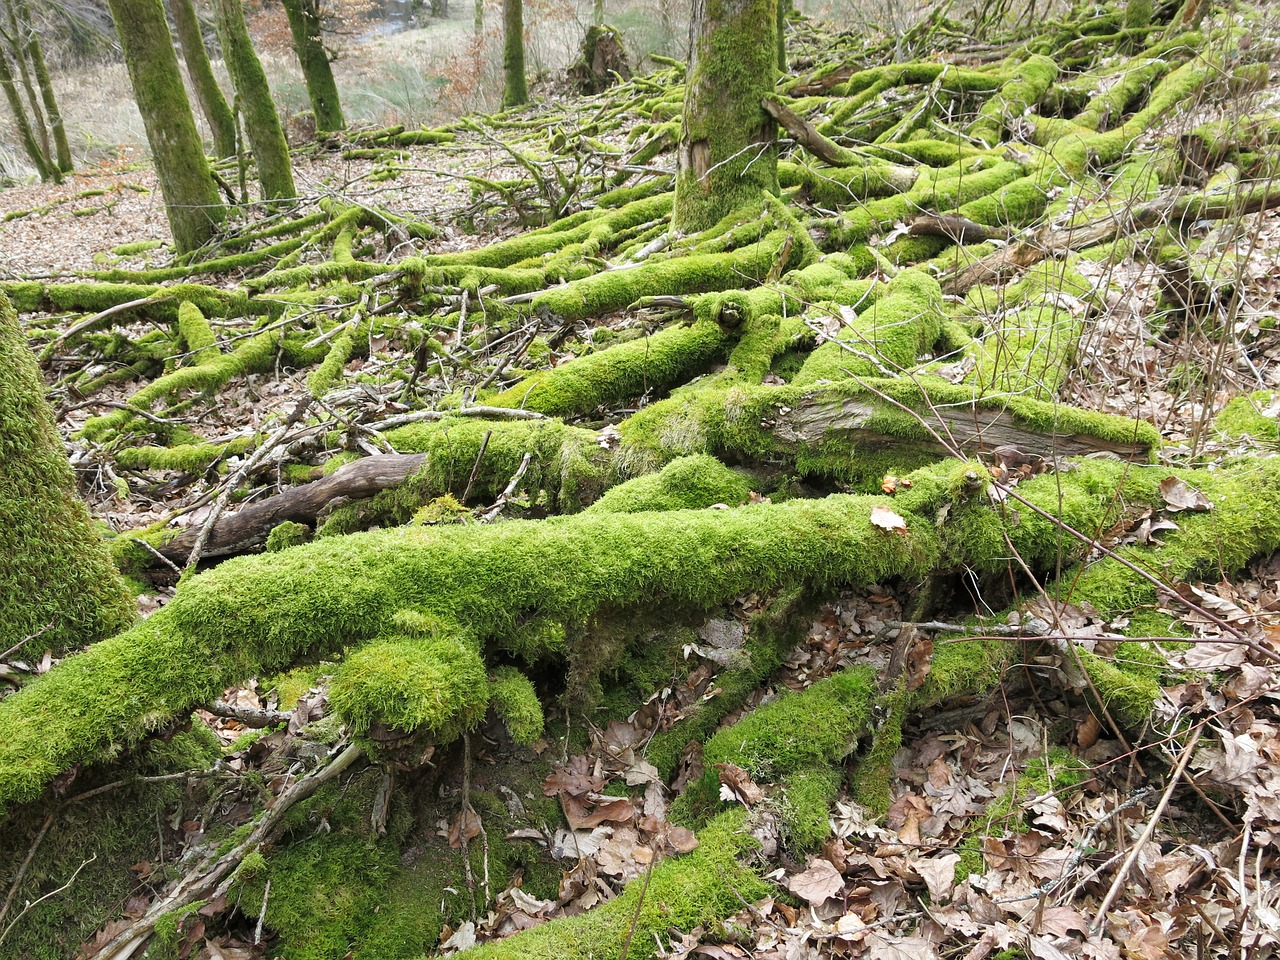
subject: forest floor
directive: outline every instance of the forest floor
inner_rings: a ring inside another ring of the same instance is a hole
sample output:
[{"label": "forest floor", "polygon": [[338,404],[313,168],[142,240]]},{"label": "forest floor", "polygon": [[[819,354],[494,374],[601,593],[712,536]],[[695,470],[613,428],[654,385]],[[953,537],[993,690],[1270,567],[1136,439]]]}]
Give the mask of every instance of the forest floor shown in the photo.
[{"label": "forest floor", "polygon": [[[1169,652],[1171,671],[1156,716],[1213,715],[1200,740],[1177,754],[1158,741],[1138,752],[1099,720],[1079,696],[1026,680],[1037,671],[1065,669],[1048,655],[1008,679],[1000,696],[913,724],[893,762],[892,805],[884,822],[871,822],[845,797],[831,811],[832,838],[810,858],[798,862],[768,836],[767,799],[746,775],[722,788],[726,796],[761,814],[759,831],[782,895],[748,905],[724,927],[689,932],[660,947],[669,956],[795,958],[821,954],[885,958],[982,957],[1007,949],[1045,960],[1069,957],[1162,959],[1187,953],[1196,938],[1213,941],[1200,956],[1270,956],[1280,942],[1280,679],[1202,617],[1172,602],[1162,607],[1199,643]],[[1217,249],[1232,272],[1231,326],[1225,337],[1206,324],[1152,325],[1163,295],[1159,268],[1139,257],[1097,268],[1090,278],[1106,310],[1090,310],[1062,399],[1079,406],[1148,420],[1161,430],[1165,462],[1209,466],[1239,455],[1277,456],[1275,438],[1221,434],[1212,421],[1232,399],[1247,396],[1273,422],[1280,406],[1280,210],[1239,218]],[[700,665],[632,716],[593,731],[588,752],[561,760],[545,789],[560,796],[571,823],[540,838],[565,861],[564,897],[543,900],[514,887],[496,896],[492,910],[446,933],[445,953],[586,908],[645,874],[662,837],[678,849],[682,839],[663,824],[672,793],[643,758],[648,738],[714,690],[716,672],[760,599],[747,595],[728,618],[708,621],[685,654]],[[498,180],[520,171],[503,141],[514,132],[481,124],[451,144],[403,148],[400,159],[344,159],[340,150],[311,145],[294,153],[302,213],[331,196],[440,225],[438,238],[408,241],[421,254],[478,248],[523,230],[509,204],[473,187],[468,175]],[[143,161],[128,157],[53,185],[0,190],[0,279],[66,277],[104,267],[144,268],[166,262],[165,248],[119,256],[121,245],[169,239],[153,176]],[[125,381],[82,402],[60,388],[57,367],[48,371],[58,415],[92,511],[117,531],[170,519],[179,525],[200,524],[223,477],[214,471],[118,485],[93,446],[75,434],[85,421],[126,401],[138,384]],[[904,603],[891,587],[848,591],[824,605],[783,669],[744,705],[744,711],[788,688],[800,689],[848,664],[884,665]],[[1264,643],[1280,648],[1280,555],[1261,559],[1242,577],[1194,586],[1194,599]],[[256,373],[227,387],[200,427],[211,441],[264,433],[307,394],[302,378]],[[244,960],[274,955],[247,923],[206,942],[188,927],[190,957]],[[1123,628],[1085,607],[1046,612],[1089,649],[1113,650]],[[1107,545],[1155,542],[1177,519],[1148,512],[1105,534]],[[1102,841],[1145,829],[1126,873],[1090,858]],[[294,711],[277,693],[251,684],[228,692],[227,700],[257,709]],[[286,738],[284,733],[228,756],[232,770],[261,767]],[[396,346],[386,342],[347,364],[350,390]],[[957,884],[960,844],[982,834],[982,867]],[[1182,764],[1186,771],[1159,797],[1147,786],[1148,766]],[[558,119],[594,106],[588,101],[530,107],[527,117]],[[203,715],[228,745],[247,731],[233,719]],[[603,795],[616,783],[646,787],[642,806]],[[393,396],[371,394],[351,402],[390,415],[399,411]],[[1047,749],[1048,731],[1066,727],[1074,761]],[[645,322],[643,311],[628,311],[607,321],[620,330]],[[168,588],[139,598],[144,613],[165,604]],[[1039,768],[1044,791],[1027,795],[1028,770]],[[1275,76],[1254,103],[1280,100]],[[458,837],[472,827],[461,819],[440,828]],[[670,155],[652,161],[655,176],[671,166]],[[1032,614],[1047,601],[1031,597],[1023,608]],[[1010,833],[1006,826],[1024,817],[1027,829]],[[1205,931],[1236,929],[1225,941]],[[1021,811],[1000,803],[1022,795]],[[606,135],[623,144],[626,126]],[[269,214],[250,213],[245,228]],[[408,251],[387,251],[388,264]]]}]

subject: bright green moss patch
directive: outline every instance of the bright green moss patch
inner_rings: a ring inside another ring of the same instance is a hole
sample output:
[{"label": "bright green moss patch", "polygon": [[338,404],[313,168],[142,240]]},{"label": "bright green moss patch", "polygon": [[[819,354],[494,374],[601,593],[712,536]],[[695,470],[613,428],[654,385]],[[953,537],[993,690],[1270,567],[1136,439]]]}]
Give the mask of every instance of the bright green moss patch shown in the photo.
[{"label": "bright green moss patch", "polygon": [[731,470],[713,457],[697,455],[674,460],[657,473],[639,477],[613,488],[588,509],[588,513],[630,513],[653,510],[699,509],[718,504],[736,506],[747,501],[751,491],[750,483],[744,476]]},{"label": "bright green moss patch", "polygon": [[874,674],[867,669],[844,670],[798,694],[785,693],[771,703],[758,708],[737,723],[719,732],[705,745],[704,760],[708,767],[718,762],[730,762],[743,767],[755,778],[770,780],[818,764],[830,764],[845,758],[860,737],[868,733],[875,696]]},{"label": "bright green moss patch", "polygon": [[801,769],[785,778],[782,798],[779,812],[786,831],[788,844],[797,852],[815,850],[831,835],[829,816],[831,807],[838,795],[843,776],[840,767],[825,765]]},{"label": "bright green moss patch", "polygon": [[1247,395],[1238,396],[1230,400],[1214,421],[1215,428],[1226,437],[1232,438],[1251,437],[1255,439],[1274,442],[1280,439],[1280,423],[1277,419],[1277,395],[1269,391],[1261,390]]},{"label": "bright green moss patch", "polygon": [[535,690],[529,679],[514,668],[501,667],[494,671],[490,684],[490,703],[495,712],[506,725],[514,742],[529,746],[541,736],[544,724],[544,715]]},{"label": "bright green moss patch", "polygon": [[641,396],[650,391],[664,391],[675,383],[683,382],[725,355],[731,339],[717,324],[699,323],[688,326],[673,326],[639,340],[632,341],[575,359],[543,374],[536,374],[491,399],[493,405],[532,410],[554,416],[572,416],[592,413],[602,406]]},{"label": "bright green moss patch", "polygon": [[420,638],[392,637],[364,646],[348,656],[337,671],[329,687],[330,704],[357,735],[363,735],[379,724],[405,731],[422,730],[443,742],[450,742],[479,721],[488,705],[489,690],[482,660],[473,646],[457,638]]},{"label": "bright green moss patch", "polygon": [[268,535],[265,546],[266,552],[277,552],[309,541],[311,534],[311,530],[307,525],[292,521],[285,521],[273,527]]}]

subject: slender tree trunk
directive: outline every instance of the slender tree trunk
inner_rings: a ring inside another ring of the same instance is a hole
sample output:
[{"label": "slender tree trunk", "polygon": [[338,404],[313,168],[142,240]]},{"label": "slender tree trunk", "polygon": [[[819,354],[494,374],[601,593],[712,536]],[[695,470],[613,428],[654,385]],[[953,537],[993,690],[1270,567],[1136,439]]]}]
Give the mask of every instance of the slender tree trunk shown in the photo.
[{"label": "slender tree trunk", "polygon": [[20,140],[27,155],[42,180],[56,179],[56,170],[51,169],[47,156],[42,152],[20,94],[5,50],[0,49],[0,83],[14,118]]},{"label": "slender tree trunk", "polygon": [[475,0],[474,5],[473,24],[473,28],[476,38],[482,40],[484,31],[484,0]]},{"label": "slender tree trunk", "polygon": [[293,46],[301,67],[315,118],[317,131],[335,131],[343,129],[346,125],[341,109],[338,91],[331,67],[330,58],[322,42],[322,24],[316,0],[283,0],[293,40]]},{"label": "slender tree trunk", "polygon": [[503,108],[510,108],[529,102],[525,71],[524,43],[523,32],[523,0],[503,0],[504,34],[504,83]]},{"label": "slender tree trunk", "polygon": [[777,35],[776,39],[777,51],[777,62],[779,71],[784,74],[789,70],[786,55],[786,20],[793,7],[793,0],[777,0]]},{"label": "slender tree trunk", "polygon": [[673,224],[679,230],[696,231],[708,228],[765,190],[777,193],[776,123],[761,106],[762,99],[773,92],[778,73],[777,0],[694,0],[682,133],[678,153],[678,166]]},{"label": "slender tree trunk", "polygon": [[593,11],[592,26],[600,26],[604,24],[605,16],[605,0],[594,0],[593,5]]},{"label": "slender tree trunk", "polygon": [[212,134],[215,154],[221,159],[236,155],[236,128],[234,115],[218,83],[211,67],[193,0],[170,0],[169,7],[193,89]]},{"label": "slender tree trunk", "polygon": [[49,137],[43,110],[28,64],[26,34],[19,23],[13,3],[6,0],[4,4],[8,28],[4,35],[12,54],[22,86],[27,98],[35,132],[49,169],[58,171]]},{"label": "slender tree trunk", "polygon": [[252,45],[244,18],[241,0],[217,0],[218,24],[224,55],[236,91],[239,108],[243,115],[245,131],[256,161],[264,199],[284,199],[296,196],[286,140],[264,71]]},{"label": "slender tree trunk", "polygon": [[58,171],[70,173],[74,167],[68,139],[38,35],[35,30],[27,0],[17,0],[17,14],[25,34],[26,53],[31,62],[53,139]]},{"label": "slender tree trunk", "polygon": [[183,82],[161,0],[107,0],[110,9],[149,142],[176,248],[180,251],[194,250],[210,240],[225,211],[207,162]]},{"label": "slender tree trunk", "polygon": [[431,0],[431,16],[435,18],[447,19],[449,15],[449,9],[448,0]]}]

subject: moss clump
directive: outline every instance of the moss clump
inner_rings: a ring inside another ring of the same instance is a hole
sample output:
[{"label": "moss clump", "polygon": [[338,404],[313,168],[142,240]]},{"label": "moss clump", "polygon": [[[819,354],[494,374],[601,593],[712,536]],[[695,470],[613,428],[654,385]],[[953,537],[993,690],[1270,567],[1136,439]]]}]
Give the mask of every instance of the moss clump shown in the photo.
[{"label": "moss clump", "polygon": [[[329,699],[337,714],[359,735],[365,735],[378,724],[405,731],[421,730],[439,742],[450,742],[479,721],[488,705],[489,689],[483,663],[474,647],[458,638],[389,637],[355,651],[341,664],[330,685]],[[522,733],[530,722],[526,716]]]},{"label": "moss clump", "polygon": [[516,669],[509,667],[501,667],[494,671],[490,684],[490,702],[495,712],[506,725],[513,740],[518,744],[527,745],[533,744],[542,734],[544,725],[544,715],[535,690],[530,680]]},{"label": "moss clump", "polygon": [[1231,438],[1251,437],[1258,440],[1274,442],[1280,439],[1280,423],[1277,419],[1277,394],[1263,390],[1233,398],[1218,415],[1214,423],[1216,429],[1225,436]]},{"label": "moss clump", "polygon": [[134,619],[134,604],[76,492],[74,477],[48,403],[39,370],[8,299],[0,293],[0,643],[5,649],[31,636],[38,647],[27,654],[50,648],[59,654],[118,632]]},{"label": "moss clump", "polygon": [[266,552],[276,552],[308,542],[311,537],[311,529],[305,524],[292,521],[285,521],[272,528],[268,535],[265,546]]},{"label": "moss clump", "polygon": [[875,701],[875,680],[871,670],[858,669],[843,671],[814,684],[802,693],[785,693],[776,700],[755,710],[742,720],[714,735],[704,749],[704,761],[708,766],[721,762],[730,762],[742,767],[755,778],[772,781],[783,775],[820,764],[831,764],[844,758],[859,738],[869,730],[872,707]]},{"label": "moss clump", "polygon": [[752,487],[745,477],[723,465],[719,460],[707,455],[695,455],[674,460],[657,473],[639,477],[613,488],[588,509],[587,513],[630,513],[656,510],[701,509],[717,504],[736,506],[747,501]]},{"label": "moss clump", "polygon": [[789,845],[798,853],[818,848],[831,834],[829,815],[831,806],[837,797],[843,776],[841,769],[835,766],[817,766],[802,769],[785,778],[783,797],[779,811]]}]

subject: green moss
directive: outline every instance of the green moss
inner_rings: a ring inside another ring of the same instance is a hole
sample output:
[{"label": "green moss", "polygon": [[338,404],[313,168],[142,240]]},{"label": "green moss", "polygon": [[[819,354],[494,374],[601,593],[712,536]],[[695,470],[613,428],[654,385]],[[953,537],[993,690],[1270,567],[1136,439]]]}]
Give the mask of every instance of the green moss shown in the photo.
[{"label": "green moss", "polygon": [[772,889],[738,860],[755,847],[742,810],[730,810],[720,815],[697,835],[701,845],[691,853],[662,861],[648,876],[632,881],[622,895],[583,915],[555,920],[509,938],[476,947],[467,953],[468,960],[621,960],[624,941],[631,944],[630,958],[649,958],[669,929],[685,931],[726,918],[767,893]]},{"label": "green moss", "polygon": [[131,446],[120,449],[115,453],[116,463],[121,467],[138,470],[169,470],[190,473],[201,473],[223,460],[246,453],[254,448],[261,439],[256,436],[244,436],[222,443],[202,443],[180,444],[165,447],[155,446]]},{"label": "green moss", "polygon": [[[216,746],[209,750],[210,731],[201,725],[178,733],[166,744],[158,739],[111,768],[79,770],[74,795],[120,780],[120,785],[95,796],[64,803],[15,892],[15,907],[7,919],[3,955],[26,960],[62,960],[77,953],[81,945],[92,940],[96,932],[116,918],[127,899],[138,892],[138,879],[121,866],[144,862],[160,864],[161,846],[156,819],[197,817],[208,796],[200,779],[144,782],[137,778],[206,769],[220,753]],[[23,862],[50,811],[43,803],[9,813],[0,832],[0,873],[7,891],[18,865]],[[55,897],[45,895],[66,885]]]},{"label": "green moss", "polygon": [[753,711],[737,723],[715,734],[707,743],[704,752],[704,761],[708,767],[716,763],[729,762],[744,767],[755,779],[770,780],[810,767],[835,763],[846,756],[860,737],[868,733],[875,696],[874,674],[869,670],[857,669],[843,671],[814,684],[801,693],[785,693],[776,700]]},{"label": "green moss", "polygon": [[159,240],[151,240],[127,243],[112,249],[111,253],[116,256],[124,258],[137,256],[159,248],[163,246],[163,242]]},{"label": "green moss", "polygon": [[448,743],[478,722],[488,705],[489,691],[484,665],[473,645],[456,638],[425,639],[393,636],[364,646],[349,655],[339,667],[329,686],[329,701],[340,717],[359,735],[365,735],[378,724],[407,732],[421,730],[437,741]]},{"label": "green moss", "polygon": [[309,373],[307,379],[307,387],[313,397],[320,398],[339,383],[345,367],[351,356],[355,345],[355,336],[353,331],[347,330],[337,336],[328,351],[323,362]]},{"label": "green moss", "polygon": [[1214,425],[1217,431],[1228,438],[1250,437],[1254,439],[1274,442],[1280,439],[1280,428],[1275,411],[1277,402],[1277,394],[1263,390],[1246,395],[1238,396],[1229,401],[1215,419]]},{"label": "green moss", "polygon": [[525,675],[511,667],[501,667],[494,671],[490,681],[490,702],[495,712],[506,725],[512,738],[517,744],[530,745],[541,736],[544,724],[544,715],[535,690],[531,682]]},{"label": "green moss", "polygon": [[269,533],[266,541],[265,548],[267,552],[276,552],[308,542],[311,536],[311,529],[307,525],[292,521],[286,521],[274,526]]},{"label": "green moss", "polygon": [[983,106],[976,121],[970,125],[968,133],[982,144],[993,146],[999,142],[1002,128],[1005,123],[1018,120],[1031,110],[1050,88],[1058,76],[1058,64],[1048,57],[1034,54],[1017,67],[1013,75]]},{"label": "green moss", "polygon": [[39,370],[8,299],[0,294],[0,445],[0,624],[5,648],[38,634],[37,645],[23,652],[31,657],[48,648],[59,654],[110,635],[126,627],[135,617],[134,605],[75,491],[74,477],[47,401]]},{"label": "green moss", "polygon": [[598,408],[643,395],[651,390],[665,390],[674,383],[682,382],[725,355],[730,338],[717,324],[697,323],[692,325],[669,327],[641,340],[631,341],[572,360],[551,371],[528,378],[493,398],[491,404],[532,410],[554,416],[568,416],[594,413]]},{"label": "green moss", "polygon": [[[246,340],[230,354],[219,354],[194,365],[181,368],[154,380],[136,392],[129,400],[127,406],[139,410],[148,410],[156,400],[190,390],[207,391],[216,390],[234,377],[269,369],[274,362],[279,342],[279,332],[263,332]],[[90,419],[83,427],[83,435],[93,439],[100,439],[128,424],[136,416],[127,408]]]},{"label": "green moss", "polygon": [[941,331],[941,291],[936,280],[920,271],[904,270],[891,281],[888,292],[841,329],[836,340],[814,350],[792,382],[799,387],[823,380],[834,381],[857,377],[894,375],[915,365],[921,355],[931,350]]},{"label": "green moss", "polygon": [[706,455],[695,455],[674,460],[657,473],[639,477],[613,488],[588,509],[588,513],[630,513],[653,510],[700,509],[717,504],[736,506],[747,501],[751,490],[749,481],[714,458]]},{"label": "green moss", "polygon": [[831,834],[829,816],[831,807],[838,795],[842,779],[842,769],[831,766],[816,766],[799,770],[785,778],[783,782],[783,797],[779,811],[789,846],[798,853],[817,849]]}]

